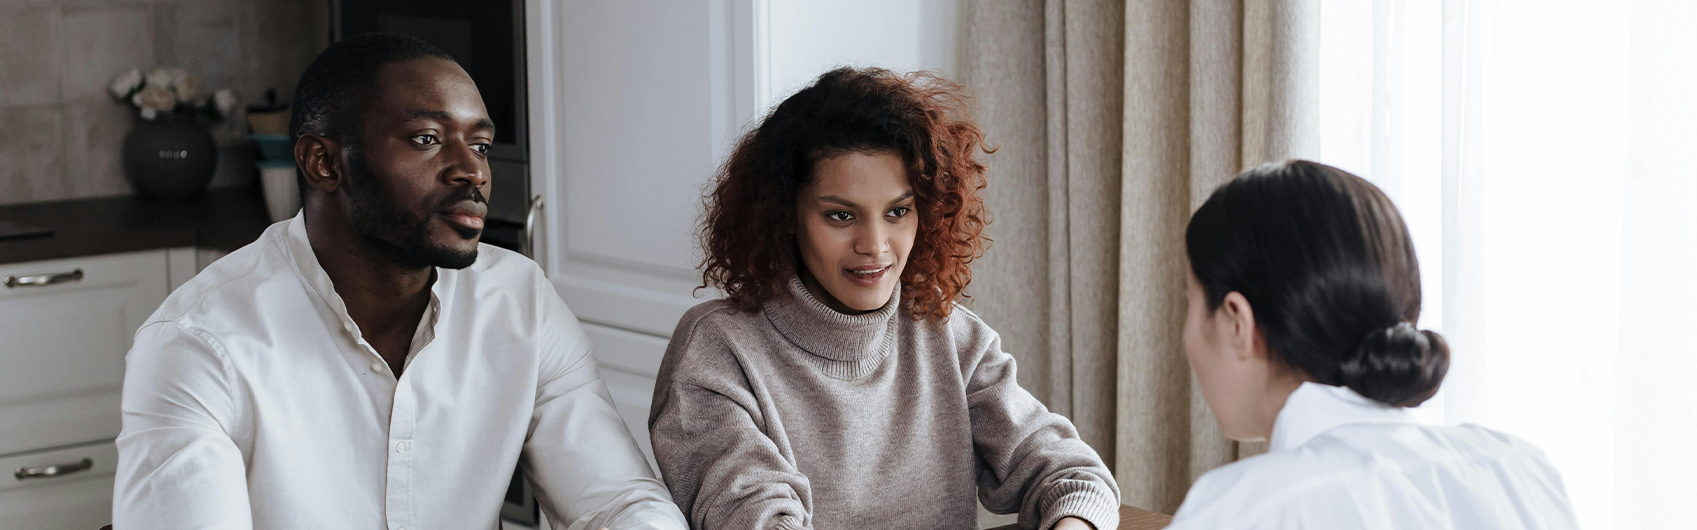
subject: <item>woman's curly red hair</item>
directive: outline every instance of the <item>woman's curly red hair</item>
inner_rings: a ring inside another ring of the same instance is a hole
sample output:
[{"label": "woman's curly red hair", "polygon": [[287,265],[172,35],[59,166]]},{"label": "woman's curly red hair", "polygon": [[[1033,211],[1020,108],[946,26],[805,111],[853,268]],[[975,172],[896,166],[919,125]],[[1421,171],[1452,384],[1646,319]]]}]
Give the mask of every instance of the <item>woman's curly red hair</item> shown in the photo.
[{"label": "woman's curly red hair", "polygon": [[754,130],[743,137],[717,175],[712,191],[705,198],[705,216],[698,233],[703,250],[703,287],[717,287],[742,309],[755,310],[779,293],[799,261],[795,237],[797,192],[811,182],[814,164],[820,159],[845,152],[885,151],[899,154],[907,166],[920,225],[902,277],[901,302],[915,319],[946,318],[971,279],[970,261],[982,255],[989,242],[982,232],[990,219],[979,191],[985,187],[985,165],[976,158],[979,152],[987,153],[982,132],[973,119],[963,86],[924,72],[900,75],[878,68],[840,68],[827,73],[777,106]]}]

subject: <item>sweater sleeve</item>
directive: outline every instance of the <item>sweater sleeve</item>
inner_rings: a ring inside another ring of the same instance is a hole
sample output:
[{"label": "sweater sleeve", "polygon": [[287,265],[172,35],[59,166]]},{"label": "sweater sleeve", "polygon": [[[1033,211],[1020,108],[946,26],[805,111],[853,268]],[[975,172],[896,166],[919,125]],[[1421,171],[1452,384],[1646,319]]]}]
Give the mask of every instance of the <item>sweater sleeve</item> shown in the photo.
[{"label": "sweater sleeve", "polygon": [[694,329],[684,329],[693,319],[685,317],[668,348],[658,377],[649,424],[654,455],[673,497],[694,530],[739,529],[803,530],[811,528],[811,500],[808,480],[778,449],[777,445],[764,431],[761,410],[742,370],[719,341],[692,337]]},{"label": "sweater sleeve", "polygon": [[1111,530],[1118,526],[1119,489],[1109,470],[1092,448],[1083,442],[1068,419],[1047,410],[1045,406],[1017,384],[1015,360],[1001,348],[999,339],[986,327],[982,330],[988,337],[976,353],[968,374],[967,393],[976,451],[982,462],[978,480],[981,499],[987,509],[998,514],[1018,511],[1020,527],[1047,529],[1068,516],[1082,518],[1098,530]]}]

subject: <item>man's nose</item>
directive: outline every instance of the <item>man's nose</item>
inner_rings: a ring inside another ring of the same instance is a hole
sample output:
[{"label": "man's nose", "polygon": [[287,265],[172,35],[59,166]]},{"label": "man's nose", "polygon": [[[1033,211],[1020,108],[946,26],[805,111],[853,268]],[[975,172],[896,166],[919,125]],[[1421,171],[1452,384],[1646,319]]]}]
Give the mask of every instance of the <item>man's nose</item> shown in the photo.
[{"label": "man's nose", "polygon": [[453,154],[454,159],[447,169],[447,176],[449,183],[459,187],[468,185],[479,188],[483,187],[488,183],[490,176],[488,167],[469,144],[458,143]]}]

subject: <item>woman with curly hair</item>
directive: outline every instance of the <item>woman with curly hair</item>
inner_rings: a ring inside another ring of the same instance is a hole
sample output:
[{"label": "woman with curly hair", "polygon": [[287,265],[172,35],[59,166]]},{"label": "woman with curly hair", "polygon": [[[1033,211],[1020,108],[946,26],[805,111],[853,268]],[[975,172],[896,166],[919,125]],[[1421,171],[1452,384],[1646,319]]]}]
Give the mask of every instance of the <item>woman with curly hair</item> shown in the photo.
[{"label": "woman with curly hair", "polygon": [[704,285],[722,289],[728,297],[696,306],[679,322],[660,369],[649,423],[655,455],[676,502],[696,529],[975,528],[977,502],[998,513],[1018,513],[1023,528],[1116,528],[1119,489],[1107,468],[1064,417],[1052,413],[1016,383],[1014,359],[1001,349],[997,333],[956,302],[970,281],[970,261],[982,254],[987,213],[979,194],[984,185],[983,134],[970,117],[963,87],[924,73],[899,76],[883,69],[832,70],[785,101],[739,143],[717,177],[702,228]]}]

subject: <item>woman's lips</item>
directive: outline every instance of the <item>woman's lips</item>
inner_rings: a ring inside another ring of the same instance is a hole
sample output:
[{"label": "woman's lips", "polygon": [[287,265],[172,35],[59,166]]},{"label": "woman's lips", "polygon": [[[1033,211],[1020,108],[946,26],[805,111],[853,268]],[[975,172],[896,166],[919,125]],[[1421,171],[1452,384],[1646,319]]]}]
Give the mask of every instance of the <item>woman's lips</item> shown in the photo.
[{"label": "woman's lips", "polygon": [[879,267],[865,267],[853,269],[843,269],[841,274],[852,283],[864,287],[873,287],[878,285],[887,273],[890,267],[888,265]]}]

